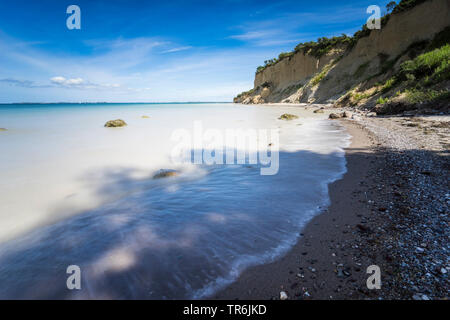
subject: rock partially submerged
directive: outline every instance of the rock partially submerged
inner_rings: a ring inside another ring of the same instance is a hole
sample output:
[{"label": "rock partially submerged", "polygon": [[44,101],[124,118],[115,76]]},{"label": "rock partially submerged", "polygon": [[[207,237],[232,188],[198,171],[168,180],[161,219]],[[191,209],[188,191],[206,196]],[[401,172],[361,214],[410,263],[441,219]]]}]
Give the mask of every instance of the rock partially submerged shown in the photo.
[{"label": "rock partially submerged", "polygon": [[284,120],[288,121],[296,119],[300,118],[299,117],[295,115],[289,114],[284,114],[280,116],[279,120]]},{"label": "rock partially submerged", "polygon": [[149,119],[150,117],[146,115],[143,115],[142,118],[145,119]]},{"label": "rock partially submerged", "polygon": [[320,112],[320,114],[324,113],[324,110],[322,109],[318,109],[313,111],[315,112],[313,113],[319,114]]},{"label": "rock partially submerged", "polygon": [[165,169],[161,169],[158,173],[153,176],[153,179],[159,179],[163,178],[174,177],[179,175],[179,172],[175,170]]},{"label": "rock partially submerged", "polygon": [[127,126],[127,124],[124,120],[118,119],[114,120],[111,120],[105,123],[107,124],[103,125],[106,127],[120,127]]},{"label": "rock partially submerged", "polygon": [[7,131],[7,129],[5,128],[0,128],[0,131]]}]

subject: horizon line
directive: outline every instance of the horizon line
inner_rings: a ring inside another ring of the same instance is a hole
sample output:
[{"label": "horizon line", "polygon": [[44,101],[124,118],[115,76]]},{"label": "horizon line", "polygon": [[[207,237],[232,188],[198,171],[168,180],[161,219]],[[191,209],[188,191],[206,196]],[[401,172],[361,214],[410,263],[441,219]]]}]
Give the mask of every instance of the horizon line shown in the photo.
[{"label": "horizon line", "polygon": [[1,103],[0,101],[0,105],[22,105],[43,104],[183,104],[206,103],[234,103],[231,101],[188,101],[178,102],[172,101],[174,102],[19,102]]}]

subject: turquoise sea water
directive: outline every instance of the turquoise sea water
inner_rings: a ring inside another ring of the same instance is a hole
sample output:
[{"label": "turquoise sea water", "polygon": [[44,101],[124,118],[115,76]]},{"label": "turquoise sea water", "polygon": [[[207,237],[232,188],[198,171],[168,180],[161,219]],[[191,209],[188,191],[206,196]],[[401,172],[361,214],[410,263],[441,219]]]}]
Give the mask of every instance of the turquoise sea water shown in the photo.
[{"label": "turquoise sea water", "polygon": [[[348,143],[349,137],[339,125],[302,108],[251,106],[220,104],[56,104],[52,105],[0,105],[0,127],[9,129],[0,133],[0,269],[0,298],[121,299],[143,298],[148,299],[202,298],[231,282],[248,266],[268,262],[280,256],[295,243],[302,226],[328,204],[327,185],[345,173],[345,161],[342,150]],[[211,165],[175,164],[170,156],[176,144],[172,138],[174,132],[181,129],[192,132],[196,122],[221,133],[228,129],[279,129],[279,170],[276,175],[262,176],[259,164]],[[78,265],[82,271],[82,290],[69,291],[66,286],[66,270],[69,265]],[[177,169],[181,174],[174,178],[156,180],[151,177],[161,169]],[[129,124],[123,128],[103,128],[105,121],[122,118]],[[297,114],[301,118],[291,122],[277,120],[285,112]]]}]

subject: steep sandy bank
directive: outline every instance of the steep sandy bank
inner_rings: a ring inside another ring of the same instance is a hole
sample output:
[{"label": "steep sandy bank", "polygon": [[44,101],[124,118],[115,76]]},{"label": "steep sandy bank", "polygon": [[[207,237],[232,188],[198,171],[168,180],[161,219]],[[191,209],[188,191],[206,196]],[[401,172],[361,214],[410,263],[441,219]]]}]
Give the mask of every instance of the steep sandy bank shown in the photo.
[{"label": "steep sandy bank", "polygon": [[267,67],[256,74],[253,89],[236,97],[234,103],[249,103],[286,102],[329,103],[337,100],[351,89],[370,79],[374,83],[379,80],[384,79],[404,61],[408,59],[408,48],[422,41],[429,40],[450,25],[450,2],[446,0],[429,0],[409,10],[391,15],[386,24],[379,30],[372,30],[369,36],[360,38],[356,44],[347,50],[342,46],[336,48],[318,59],[308,54],[299,51],[273,65]]}]

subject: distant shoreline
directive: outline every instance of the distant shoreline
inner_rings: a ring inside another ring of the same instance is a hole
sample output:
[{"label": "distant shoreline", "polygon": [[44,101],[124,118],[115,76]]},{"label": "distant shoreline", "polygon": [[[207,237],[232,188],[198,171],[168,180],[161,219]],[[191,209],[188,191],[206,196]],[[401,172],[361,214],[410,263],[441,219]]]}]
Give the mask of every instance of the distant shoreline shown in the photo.
[{"label": "distant shoreline", "polygon": [[133,104],[231,104],[234,102],[216,102],[218,101],[212,102],[207,101],[203,102],[24,102],[4,103],[0,103],[0,107],[2,105],[58,105],[63,104],[68,105],[66,104],[77,105],[85,105],[108,104],[114,105]]}]

